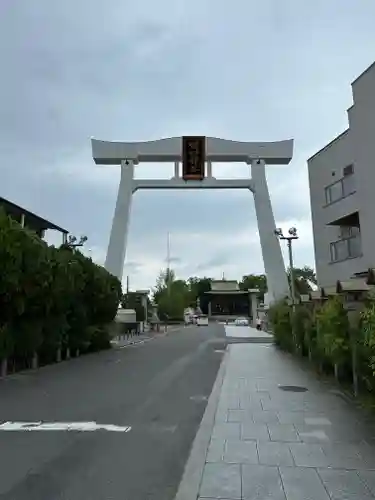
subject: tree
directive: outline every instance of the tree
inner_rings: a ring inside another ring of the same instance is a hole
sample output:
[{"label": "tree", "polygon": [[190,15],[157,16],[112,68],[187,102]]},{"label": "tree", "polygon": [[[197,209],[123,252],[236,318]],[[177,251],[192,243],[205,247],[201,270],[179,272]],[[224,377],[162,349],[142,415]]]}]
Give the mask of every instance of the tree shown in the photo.
[{"label": "tree", "polygon": [[173,269],[167,268],[168,269],[163,269],[160,271],[156,281],[156,285],[155,288],[156,292],[158,292],[162,291],[167,288],[175,281],[176,277],[175,273]]},{"label": "tree", "polygon": [[183,280],[177,280],[174,270],[168,268],[165,270],[161,270],[157,279],[153,297],[154,301],[158,306],[159,317],[162,319],[174,318],[172,319],[183,319],[184,308],[186,307],[188,300],[188,293],[189,291],[187,283]]},{"label": "tree", "polygon": [[[308,294],[313,289],[311,285],[317,285],[317,280],[316,275],[314,270],[308,266],[304,266],[303,268],[293,268],[293,272],[295,284],[296,292],[299,294]],[[288,269],[288,280],[290,284],[290,269]]]},{"label": "tree", "polygon": [[259,289],[259,297],[261,301],[264,301],[264,295],[267,291],[267,282],[266,275],[264,274],[257,275],[253,274],[244,275],[239,283],[239,286],[241,290],[255,289]]},{"label": "tree", "polygon": [[197,298],[201,298],[205,293],[211,290],[212,278],[205,277],[201,278],[197,277],[190,277],[187,281],[188,286],[190,295],[192,301],[196,301]]},{"label": "tree", "polygon": [[182,320],[184,312],[185,307],[184,300],[184,295],[177,293],[169,297],[168,294],[164,294],[159,298],[158,307],[158,313],[161,320],[172,320],[170,319],[178,320]]},{"label": "tree", "polygon": [[188,295],[187,306],[195,308],[199,298],[200,307],[203,313],[206,314],[208,313],[209,296],[205,293],[211,290],[212,279],[207,277],[200,278],[198,277],[191,277],[187,280],[188,290]]},{"label": "tree", "polygon": [[317,285],[317,279],[315,271],[310,267],[309,266],[305,266],[302,268],[297,268],[297,269],[299,276],[300,276],[309,281],[315,285]]}]

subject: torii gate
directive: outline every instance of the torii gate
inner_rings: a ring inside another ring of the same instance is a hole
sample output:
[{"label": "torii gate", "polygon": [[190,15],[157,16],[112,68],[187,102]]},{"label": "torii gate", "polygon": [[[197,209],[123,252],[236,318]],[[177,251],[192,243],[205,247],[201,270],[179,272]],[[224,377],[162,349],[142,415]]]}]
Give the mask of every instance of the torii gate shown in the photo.
[{"label": "torii gate", "polygon": [[[117,199],[105,264],[107,270],[122,280],[131,208],[132,195],[139,189],[248,189],[253,193],[260,240],[268,288],[268,294],[270,302],[278,300],[288,295],[288,283],[279,241],[275,231],[276,227],[265,174],[265,164],[285,165],[290,163],[293,155],[293,140],[274,142],[240,142],[210,137],[190,136],[188,137],[176,137],[144,142],[114,142],[91,139],[93,160],[100,165],[121,165],[121,176]],[[174,175],[171,179],[153,180],[134,179],[134,166],[141,162],[174,162]],[[212,162],[243,162],[251,165],[251,178],[241,179],[217,179],[212,176]],[[179,177],[179,165],[181,161],[183,165],[183,176]]]}]

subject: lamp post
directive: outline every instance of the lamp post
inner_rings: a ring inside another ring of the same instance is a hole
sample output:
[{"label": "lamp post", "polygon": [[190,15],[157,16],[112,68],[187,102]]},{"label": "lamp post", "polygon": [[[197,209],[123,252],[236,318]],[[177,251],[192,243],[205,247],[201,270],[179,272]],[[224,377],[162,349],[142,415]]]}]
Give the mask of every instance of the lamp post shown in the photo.
[{"label": "lamp post", "polygon": [[289,259],[290,277],[290,290],[292,310],[291,321],[292,336],[293,338],[295,349],[298,350],[296,334],[295,326],[293,318],[296,308],[295,285],[294,277],[293,260],[292,245],[292,241],[298,239],[297,230],[295,227],[291,227],[288,231],[288,235],[284,236],[281,228],[277,228],[275,231],[276,236],[281,240],[286,240],[287,242]]},{"label": "lamp post", "polygon": [[171,263],[170,246],[170,232],[168,232],[167,235],[167,277],[168,281],[167,282],[167,287],[168,299],[170,303],[170,291],[171,293],[170,286],[170,271],[171,273],[170,267]]},{"label": "lamp post", "polygon": [[68,247],[73,248],[83,247],[85,243],[86,243],[88,239],[87,236],[81,236],[79,241],[77,241],[77,237],[73,236],[74,235],[69,235],[67,239],[66,244]]},{"label": "lamp post", "polygon": [[292,241],[298,239],[297,230],[295,227],[291,227],[288,231],[288,235],[285,237],[281,228],[277,228],[275,231],[276,236],[281,240],[286,240],[287,242],[289,260],[290,276],[290,289],[292,305],[293,313],[295,310],[296,299],[295,288],[294,273],[293,262]]}]

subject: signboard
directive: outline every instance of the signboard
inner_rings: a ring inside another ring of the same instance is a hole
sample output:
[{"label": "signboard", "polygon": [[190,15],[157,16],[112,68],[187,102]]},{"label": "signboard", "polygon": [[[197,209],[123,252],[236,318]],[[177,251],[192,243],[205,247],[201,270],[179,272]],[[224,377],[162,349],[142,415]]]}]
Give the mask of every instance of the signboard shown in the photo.
[{"label": "signboard", "polygon": [[203,180],[205,176],[206,138],[203,136],[188,136],[183,138],[183,150],[182,154],[183,176],[182,174],[184,180]]}]

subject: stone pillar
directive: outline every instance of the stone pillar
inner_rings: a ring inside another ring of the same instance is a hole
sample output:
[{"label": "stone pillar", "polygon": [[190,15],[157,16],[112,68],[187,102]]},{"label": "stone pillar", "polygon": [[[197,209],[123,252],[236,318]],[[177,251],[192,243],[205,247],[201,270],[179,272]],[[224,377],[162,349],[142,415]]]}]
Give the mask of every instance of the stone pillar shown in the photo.
[{"label": "stone pillar", "polygon": [[115,210],[107,253],[105,267],[109,272],[118,277],[121,282],[122,279],[127,241],[133,189],[134,163],[131,159],[121,163],[121,176]]},{"label": "stone pillar", "polygon": [[143,295],[142,297],[144,310],[145,312],[145,323],[148,324],[148,297],[147,295]]},{"label": "stone pillar", "polygon": [[252,320],[252,324],[255,328],[256,327],[257,309],[257,297],[255,293],[250,293],[251,306]]},{"label": "stone pillar", "polygon": [[212,178],[212,163],[209,159],[207,162],[207,168],[206,177],[208,178]]},{"label": "stone pillar", "polygon": [[268,290],[271,303],[281,299],[288,295],[289,291],[287,277],[279,240],[275,233],[276,227],[268,189],[265,172],[265,161],[259,159],[251,161],[251,172],[254,189],[254,201],[264,265],[265,271],[267,278]]},{"label": "stone pillar", "polygon": [[176,161],[174,164],[174,178],[177,179],[179,178],[179,161]]}]

